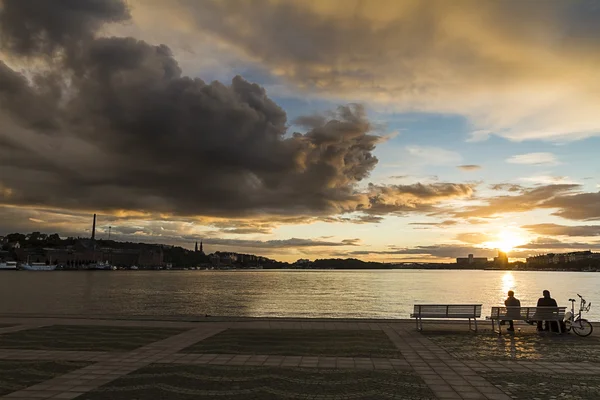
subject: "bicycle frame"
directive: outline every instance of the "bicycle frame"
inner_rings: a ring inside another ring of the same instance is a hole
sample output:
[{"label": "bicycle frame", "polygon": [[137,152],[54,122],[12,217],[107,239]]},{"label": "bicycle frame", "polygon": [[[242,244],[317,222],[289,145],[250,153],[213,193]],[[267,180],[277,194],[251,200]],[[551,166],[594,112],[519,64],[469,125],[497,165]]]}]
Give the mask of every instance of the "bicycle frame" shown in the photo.
[{"label": "bicycle frame", "polygon": [[569,318],[568,317],[568,321],[576,321],[582,318],[582,312],[589,312],[592,303],[590,302],[586,307],[586,301],[581,295],[577,294],[577,295],[580,299],[580,305],[579,309],[577,313],[575,313],[575,310],[574,305],[576,300],[574,299],[568,299],[571,303],[571,314]]}]

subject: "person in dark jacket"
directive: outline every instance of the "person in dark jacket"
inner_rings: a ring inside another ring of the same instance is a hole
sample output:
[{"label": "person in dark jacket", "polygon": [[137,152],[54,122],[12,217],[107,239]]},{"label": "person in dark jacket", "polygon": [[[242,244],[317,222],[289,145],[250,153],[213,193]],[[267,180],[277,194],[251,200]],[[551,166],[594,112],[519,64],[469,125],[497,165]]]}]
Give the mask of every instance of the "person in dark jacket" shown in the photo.
[{"label": "person in dark jacket", "polygon": [[[520,315],[520,309],[516,309],[513,307],[521,307],[520,300],[514,297],[514,293],[511,289],[508,293],[508,297],[504,302],[506,307],[512,307],[507,309],[506,317],[518,318]],[[507,331],[514,331],[514,323],[512,319],[508,320],[509,324],[509,328],[507,328]],[[502,321],[503,325],[507,321]]]},{"label": "person in dark jacket", "polygon": [[[555,299],[551,298],[549,290],[543,290],[543,297],[538,299],[537,307],[559,307]],[[546,331],[550,330],[550,324],[546,320],[545,327],[543,327],[543,321],[537,320],[537,331],[547,330]]]}]

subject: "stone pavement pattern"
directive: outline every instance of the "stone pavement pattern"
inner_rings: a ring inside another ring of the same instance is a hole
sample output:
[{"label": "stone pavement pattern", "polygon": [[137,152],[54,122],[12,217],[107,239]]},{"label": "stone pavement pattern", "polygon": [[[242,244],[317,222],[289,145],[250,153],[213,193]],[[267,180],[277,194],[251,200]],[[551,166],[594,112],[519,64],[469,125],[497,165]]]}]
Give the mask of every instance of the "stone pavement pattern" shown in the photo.
[{"label": "stone pavement pattern", "polygon": [[[467,333],[466,329],[448,334],[448,325],[427,326],[424,334],[416,333],[412,323],[390,322],[260,320],[201,322],[35,319],[6,318],[0,322],[14,325],[0,329],[0,367],[21,362],[37,370],[36,379],[24,378],[20,386],[18,380],[9,382],[15,390],[1,398],[53,399],[154,399],[159,392],[163,398],[176,399],[200,398],[239,399],[302,398],[328,399],[345,398],[368,399],[390,398],[407,399],[477,399],[498,400],[543,398],[598,399],[600,366],[592,356],[586,355],[591,362],[564,362],[551,358],[535,358],[525,336],[499,337],[489,332]],[[587,353],[600,353],[600,342],[593,335],[586,344]],[[138,349],[133,347],[131,337],[134,331],[141,335]],[[505,352],[507,340],[519,355],[526,354],[531,356],[513,357],[513,351]],[[563,348],[577,353],[577,343],[565,342]],[[77,339],[68,347],[59,332]],[[130,338],[118,345],[119,337]],[[54,332],[54,336],[47,336],[44,332]],[[20,344],[18,332],[24,338]],[[585,369],[584,379],[579,375]]]}]

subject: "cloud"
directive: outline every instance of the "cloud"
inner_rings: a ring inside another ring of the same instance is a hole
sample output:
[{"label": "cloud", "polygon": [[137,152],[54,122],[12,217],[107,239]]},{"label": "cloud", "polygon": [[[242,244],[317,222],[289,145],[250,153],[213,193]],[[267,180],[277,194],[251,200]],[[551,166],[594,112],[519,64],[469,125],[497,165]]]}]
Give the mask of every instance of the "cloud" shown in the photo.
[{"label": "cloud", "polygon": [[438,147],[422,146],[413,145],[406,148],[407,153],[414,158],[416,162],[423,163],[430,165],[450,165],[455,164],[461,161],[462,157],[459,153]]},{"label": "cloud", "polygon": [[551,153],[545,153],[539,152],[537,153],[529,153],[525,154],[515,155],[507,159],[506,162],[515,164],[538,165],[555,165],[559,164],[558,160],[557,160],[555,155]]},{"label": "cloud", "polygon": [[582,185],[576,184],[551,184],[530,188],[524,188],[512,195],[504,195],[482,199],[486,204],[468,205],[459,210],[452,210],[446,209],[445,214],[458,218],[482,218],[498,216],[506,213],[525,212],[540,209],[553,210],[552,214],[566,219],[586,221],[600,220],[600,192],[594,193],[581,192]]},{"label": "cloud", "polygon": [[339,242],[320,240],[294,238],[282,240],[274,240],[260,241],[250,240],[232,239],[208,238],[203,241],[203,243],[210,245],[228,246],[234,248],[250,248],[273,249],[284,249],[288,248],[295,249],[301,248],[324,247],[358,246],[360,241],[359,239],[349,239]]},{"label": "cloud", "polygon": [[409,223],[408,225],[422,226],[423,228],[420,229],[428,229],[431,227],[436,227],[440,228],[445,227],[457,225],[459,222],[455,220],[443,220],[445,221],[437,222],[417,222]]},{"label": "cloud", "polygon": [[413,0],[379,2],[298,0],[249,2],[233,2],[180,0],[166,4],[159,0],[138,0],[133,3],[144,5],[146,14],[176,13],[179,24],[185,31],[196,29],[199,35],[208,35],[234,49],[248,60],[265,65],[275,75],[305,91],[336,98],[348,98],[393,106],[399,110],[454,113],[466,116],[477,133],[471,139],[482,140],[493,134],[515,140],[535,139],[574,140],[599,134],[600,118],[597,112],[600,81],[596,73],[600,50],[600,30],[596,23],[600,13],[593,1],[551,2],[542,7],[536,2],[451,2],[439,0],[424,4]]},{"label": "cloud", "polygon": [[489,187],[493,190],[499,191],[518,192],[524,190],[524,187],[520,185],[516,184],[506,183],[502,183],[498,184],[493,184]]},{"label": "cloud", "polygon": [[[507,213],[524,212],[542,208],[559,208],[556,202],[559,199],[572,198],[574,192],[581,188],[581,185],[571,184],[556,184],[524,189],[516,195],[507,195],[492,197],[485,199],[486,204],[481,205],[469,206],[457,211],[451,211],[450,214],[455,217],[461,217],[465,218],[474,217],[490,217],[500,215]],[[567,202],[559,204],[562,206],[572,208]]]},{"label": "cloud", "polygon": [[549,184],[576,184],[577,182],[565,176],[538,175],[534,176],[519,178],[520,181],[546,185]]},{"label": "cloud", "polygon": [[492,132],[488,130],[477,130],[470,133],[469,138],[465,141],[472,143],[482,142],[487,140],[491,137]]},{"label": "cloud", "polygon": [[61,57],[41,58],[42,72],[29,71],[29,78],[0,62],[0,101],[3,111],[0,115],[4,128],[0,133],[0,163],[3,169],[2,186],[11,191],[5,203],[17,205],[47,205],[89,210],[131,209],[187,215],[246,216],[257,214],[327,214],[353,210],[365,196],[355,191],[355,185],[367,177],[378,161],[371,153],[381,138],[370,133],[371,126],[361,105],[344,106],[315,122],[306,133],[287,133],[287,114],[268,97],[264,89],[237,76],[228,85],[217,82],[209,83],[183,76],[177,63],[165,45],[154,46],[132,38],[102,37],[94,36],[103,23],[126,18],[126,9],[117,0],[104,3],[92,0],[54,4],[48,18],[37,14],[30,1],[5,1],[0,17],[5,20],[16,18],[31,22],[25,27],[8,24],[2,26],[3,50],[15,57],[60,53]]},{"label": "cloud", "polygon": [[460,233],[456,235],[456,240],[466,243],[475,244],[480,244],[494,240],[493,236],[483,233]]},{"label": "cloud", "polygon": [[467,171],[467,172],[471,171],[475,171],[480,169],[483,168],[479,165],[467,164],[469,165],[461,165],[457,166],[457,168],[463,171]]},{"label": "cloud", "polygon": [[[358,188],[379,161],[373,154],[376,145],[386,139],[372,133],[374,129],[362,105],[351,104],[322,115],[300,117],[295,123],[308,129],[305,133],[289,132],[286,112],[267,96],[265,89],[236,75],[228,85],[217,81],[209,83],[184,76],[170,49],[163,45],[155,46],[130,37],[103,37],[97,34],[103,23],[125,20],[129,15],[122,2],[115,0],[104,3],[93,0],[59,3],[52,9],[48,19],[33,13],[30,1],[21,2],[6,0],[0,16],[6,20],[17,16],[24,21],[30,21],[26,28],[9,24],[2,28],[3,51],[16,58],[38,57],[38,68],[23,74],[0,62],[0,116],[4,129],[0,131],[0,163],[4,173],[1,179],[5,204],[113,213],[121,209],[150,216],[159,213],[182,217],[258,218],[265,215],[281,218],[300,216],[309,219],[356,212],[374,215],[426,210],[443,201],[472,195],[471,185],[448,183],[401,185],[370,185],[365,191]],[[408,149],[411,155],[436,158],[440,162],[456,162],[460,156],[446,150],[413,146]],[[231,227],[229,233],[253,232],[247,227]],[[357,221],[368,222],[363,215]]]},{"label": "cloud", "polygon": [[90,0],[51,2],[36,0],[1,0],[0,5],[0,34],[4,47],[11,51],[20,55],[35,55],[44,54],[51,55],[66,48],[73,48],[83,41],[92,39],[94,33],[106,23],[128,20],[130,16],[123,0]]},{"label": "cloud", "polygon": [[[454,258],[465,257],[469,254],[474,254],[475,257],[486,257],[491,260],[498,254],[497,250],[489,248],[484,248],[466,245],[444,244],[437,245],[419,246],[407,248],[390,248],[386,250],[364,250],[350,251],[348,254],[352,256],[375,256],[380,258],[399,259],[406,261],[415,260],[421,261],[426,260],[434,262],[454,262]],[[556,253],[583,250],[591,250],[600,249],[600,243],[595,242],[589,243],[569,243],[547,238],[540,238],[527,244],[520,246],[508,253],[509,257],[515,259],[521,259],[541,253],[555,252]]]},{"label": "cloud", "polygon": [[538,252],[551,253],[556,253],[573,251],[594,250],[600,249],[600,243],[598,242],[583,243],[579,242],[564,242],[556,239],[544,237],[541,237],[529,243],[517,247],[521,249],[535,250],[537,254]]},{"label": "cloud", "polygon": [[525,225],[522,228],[541,235],[550,236],[578,236],[583,237],[600,236],[600,225],[587,225],[571,226],[548,223],[543,224]]},{"label": "cloud", "polygon": [[371,251],[367,250],[353,251],[349,252],[350,255],[372,255],[395,256],[413,256],[412,259],[421,259],[423,256],[442,259],[454,259],[458,257],[465,257],[469,254],[473,254],[477,257],[485,257],[492,258],[497,255],[497,251],[493,249],[479,248],[471,246],[448,244],[440,244],[442,245],[419,246],[408,248],[391,248],[387,250],[375,250]]},{"label": "cloud", "polygon": [[397,213],[401,214],[407,212],[427,212],[433,210],[435,205],[444,201],[461,198],[467,198],[472,196],[474,192],[474,186],[467,184],[445,183],[422,184],[419,183],[410,185],[376,185],[370,184],[368,188],[368,205],[365,205],[362,211],[369,214],[381,215]]},{"label": "cloud", "polygon": [[548,200],[544,205],[546,208],[556,208],[559,210],[553,213],[554,215],[573,220],[600,220],[600,192],[595,193],[581,193],[569,195],[558,196]]}]

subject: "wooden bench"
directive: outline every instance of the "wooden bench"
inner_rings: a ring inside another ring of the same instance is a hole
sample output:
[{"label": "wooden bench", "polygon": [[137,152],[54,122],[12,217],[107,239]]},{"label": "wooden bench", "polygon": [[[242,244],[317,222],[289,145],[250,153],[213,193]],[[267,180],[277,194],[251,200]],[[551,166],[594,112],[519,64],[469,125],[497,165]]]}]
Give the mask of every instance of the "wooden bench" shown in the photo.
[{"label": "wooden bench", "polygon": [[501,334],[501,328],[500,321],[516,320],[533,321],[557,321],[559,333],[562,333],[560,321],[563,321],[565,315],[566,307],[554,307],[492,307],[490,316],[486,318],[492,321],[492,328],[495,333],[496,331],[494,322],[498,322],[498,333]]},{"label": "wooden bench", "polygon": [[[417,330],[421,331],[423,330],[422,319],[469,319],[469,329],[472,330],[477,331],[477,318],[481,317],[482,304],[450,304],[446,305],[426,304],[414,304],[414,313],[409,316],[416,319]],[[474,320],[474,329],[472,329],[471,320]]]}]

